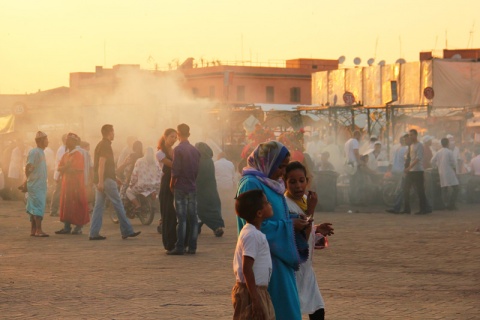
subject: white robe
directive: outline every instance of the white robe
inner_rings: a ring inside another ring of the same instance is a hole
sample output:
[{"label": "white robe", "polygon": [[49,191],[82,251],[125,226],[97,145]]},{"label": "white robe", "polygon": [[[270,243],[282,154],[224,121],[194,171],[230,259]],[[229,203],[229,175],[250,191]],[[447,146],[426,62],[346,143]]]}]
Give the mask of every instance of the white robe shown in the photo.
[{"label": "white robe", "polygon": [[[308,241],[309,247],[309,255],[308,260],[300,265],[299,270],[295,272],[296,278],[297,286],[301,309],[302,314],[313,314],[317,309],[325,308],[324,301],[320,292],[313,267],[313,263],[312,258],[314,250],[314,233],[312,232]],[[286,198],[287,205],[290,213],[304,213],[303,211],[293,200]]]},{"label": "white robe", "polygon": [[441,187],[445,187],[454,186],[459,184],[456,174],[456,160],[453,153],[450,149],[446,148],[442,148],[434,156],[431,161],[433,167],[437,167],[439,172],[440,179],[440,183]]}]

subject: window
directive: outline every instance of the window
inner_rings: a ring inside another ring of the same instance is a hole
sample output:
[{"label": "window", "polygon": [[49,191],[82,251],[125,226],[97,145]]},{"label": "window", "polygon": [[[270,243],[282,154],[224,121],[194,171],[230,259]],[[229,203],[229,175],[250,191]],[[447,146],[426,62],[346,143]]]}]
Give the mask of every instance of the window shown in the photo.
[{"label": "window", "polygon": [[215,97],[215,88],[214,86],[210,86],[209,89],[209,97],[212,99],[216,98]]},{"label": "window", "polygon": [[245,86],[237,86],[237,101],[244,101],[245,99]]},{"label": "window", "polygon": [[266,89],[266,102],[274,102],[274,87],[272,86],[267,86]]},{"label": "window", "polygon": [[300,87],[292,87],[290,90],[290,101],[293,102],[300,102],[301,92]]}]

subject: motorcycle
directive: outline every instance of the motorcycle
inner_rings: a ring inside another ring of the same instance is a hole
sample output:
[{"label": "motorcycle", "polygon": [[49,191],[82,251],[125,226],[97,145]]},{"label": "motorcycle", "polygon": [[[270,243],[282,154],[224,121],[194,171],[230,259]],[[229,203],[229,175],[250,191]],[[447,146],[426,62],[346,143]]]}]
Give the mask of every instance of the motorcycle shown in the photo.
[{"label": "motorcycle", "polygon": [[[126,212],[126,216],[131,219],[138,218],[143,225],[150,225],[153,221],[155,214],[156,193],[152,193],[147,196],[140,194],[136,195],[138,200],[141,205],[140,208],[136,209],[134,208],[134,204],[127,198],[123,199],[123,204]],[[118,224],[119,220],[116,211],[110,208],[110,218],[114,223]]]}]

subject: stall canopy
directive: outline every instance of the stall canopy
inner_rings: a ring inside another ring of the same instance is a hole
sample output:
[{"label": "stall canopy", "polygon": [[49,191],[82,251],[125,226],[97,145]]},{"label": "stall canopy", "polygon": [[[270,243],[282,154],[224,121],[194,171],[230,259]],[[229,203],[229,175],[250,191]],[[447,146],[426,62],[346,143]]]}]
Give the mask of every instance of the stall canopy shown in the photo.
[{"label": "stall canopy", "polygon": [[9,115],[7,116],[0,117],[0,134],[4,134],[13,132],[14,130],[15,115]]}]

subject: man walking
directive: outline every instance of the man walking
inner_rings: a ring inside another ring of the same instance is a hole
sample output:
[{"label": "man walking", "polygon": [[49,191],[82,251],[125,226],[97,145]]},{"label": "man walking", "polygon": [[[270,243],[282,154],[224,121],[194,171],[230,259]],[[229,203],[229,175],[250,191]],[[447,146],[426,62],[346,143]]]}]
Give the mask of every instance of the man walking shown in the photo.
[{"label": "man walking", "polygon": [[459,183],[458,179],[456,175],[456,160],[454,157],[454,153],[449,148],[449,138],[441,138],[442,149],[437,152],[431,161],[432,166],[438,168],[439,175],[440,179],[440,184],[442,192],[442,196],[445,206],[449,210],[456,210],[456,200],[459,190]]},{"label": "man walking", "polygon": [[107,238],[99,234],[102,224],[104,207],[107,196],[116,211],[119,220],[122,239],[126,239],[129,237],[137,237],[141,232],[134,232],[133,228],[129,220],[127,219],[125,210],[119,194],[116,181],[114,157],[111,144],[114,139],[114,129],[112,125],[108,124],[102,126],[101,131],[103,138],[96,146],[94,154],[94,184],[96,184],[96,191],[95,204],[92,217],[89,240],[104,240]]},{"label": "man walking", "polygon": [[27,178],[27,184],[28,195],[26,207],[26,212],[30,215],[31,227],[31,236],[40,237],[46,237],[50,236],[43,231],[41,226],[44,214],[46,202],[47,186],[47,168],[44,150],[48,145],[48,137],[44,132],[38,131],[36,135],[35,140],[37,147],[29,151],[25,169],[25,173]]},{"label": "man walking", "polygon": [[420,210],[416,214],[427,214],[427,207],[424,183],[423,154],[424,151],[423,146],[418,140],[418,131],[412,128],[409,132],[410,143],[409,151],[405,157],[410,159],[410,164],[405,169],[405,174],[404,205],[404,209],[403,213],[410,213],[410,191],[412,187],[415,187],[417,194],[418,192]]},{"label": "man walking", "polygon": [[177,241],[173,250],[167,251],[167,255],[183,255],[185,250],[186,241],[188,241],[188,254],[195,254],[197,248],[198,226],[198,222],[196,204],[196,180],[198,172],[200,157],[200,152],[189,143],[190,129],[188,125],[184,124],[177,125],[177,133],[180,144],[174,149],[170,187],[174,195],[174,199],[177,218]]}]

